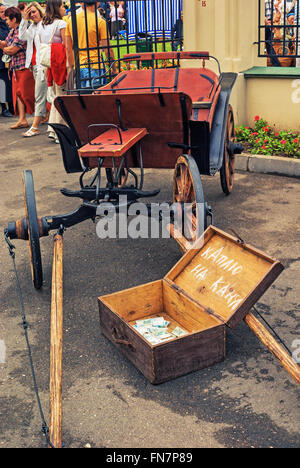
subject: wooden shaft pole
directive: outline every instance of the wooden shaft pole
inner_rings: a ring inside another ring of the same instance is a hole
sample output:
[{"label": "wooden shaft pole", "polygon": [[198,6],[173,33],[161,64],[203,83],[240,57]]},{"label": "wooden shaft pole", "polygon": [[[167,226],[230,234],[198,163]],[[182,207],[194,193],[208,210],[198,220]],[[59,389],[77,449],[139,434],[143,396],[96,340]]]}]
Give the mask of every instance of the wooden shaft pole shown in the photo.
[{"label": "wooden shaft pole", "polygon": [[[249,312],[244,319],[245,322],[260,340],[272,353],[279,361],[281,364],[294,379],[300,385],[300,368],[297,364],[287,352],[275,339],[271,334],[255,316],[250,312]],[[186,242],[183,238],[175,237],[175,230],[173,226],[169,224],[168,228],[171,234],[179,244],[182,251],[186,253],[188,247]]]},{"label": "wooden shaft pole", "polygon": [[273,354],[277,358],[281,364],[294,379],[300,385],[300,368],[285,349],[280,345],[263,325],[252,313],[248,313],[244,320],[249,327],[256,335],[260,340]]},{"label": "wooden shaft pole", "polygon": [[171,236],[176,240],[180,247],[184,255],[188,249],[189,247],[189,242],[183,237],[181,233],[178,232],[175,228],[173,224],[168,224],[167,226],[166,224],[166,229],[169,231]]},{"label": "wooden shaft pole", "polygon": [[62,448],[62,354],[63,332],[63,236],[57,233],[54,237],[52,280],[51,315],[50,357],[50,424],[49,422],[50,441],[55,448]]}]

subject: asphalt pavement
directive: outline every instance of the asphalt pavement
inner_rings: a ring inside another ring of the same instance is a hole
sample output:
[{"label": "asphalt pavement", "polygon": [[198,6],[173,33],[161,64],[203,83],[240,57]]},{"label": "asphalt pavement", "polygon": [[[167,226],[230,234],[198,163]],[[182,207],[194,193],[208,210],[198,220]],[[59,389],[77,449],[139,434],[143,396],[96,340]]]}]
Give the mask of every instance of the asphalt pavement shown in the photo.
[{"label": "asphalt pavement", "polygon": [[[63,440],[65,447],[149,448],[300,447],[299,386],[262,344],[244,322],[227,332],[225,361],[154,387],[101,333],[97,300],[98,296],[163,278],[182,255],[174,239],[98,239],[93,221],[86,221],[64,232],[64,323],[63,352]],[[247,242],[281,261],[285,269],[275,282],[256,304],[258,310],[292,351],[300,347],[299,304],[300,276],[300,179],[244,172],[236,174],[233,193],[227,198],[222,192],[219,177],[202,177],[206,201],[212,205],[215,226],[229,233],[232,228]],[[0,448],[46,447],[33,386],[13,268],[3,237],[0,243],[1,267],[1,283],[0,342],[2,349],[0,368]],[[65,174],[59,146],[47,140],[43,126],[41,135],[29,139],[21,138],[22,130],[9,130],[9,120],[0,117],[1,190],[0,213],[1,233],[8,222],[24,217],[22,174],[25,169],[33,170],[37,207],[40,216],[68,213],[79,205],[79,200],[64,197],[59,191],[63,186],[74,190],[79,187],[77,174]],[[14,240],[17,270],[19,274],[29,328],[29,335],[42,405],[47,422],[49,417],[49,342],[52,254],[52,236],[41,239],[44,279],[44,287],[37,292],[32,285],[27,241]],[[153,201],[170,201],[172,197],[172,171],[147,170],[145,180],[145,189],[161,188],[161,192]]]}]

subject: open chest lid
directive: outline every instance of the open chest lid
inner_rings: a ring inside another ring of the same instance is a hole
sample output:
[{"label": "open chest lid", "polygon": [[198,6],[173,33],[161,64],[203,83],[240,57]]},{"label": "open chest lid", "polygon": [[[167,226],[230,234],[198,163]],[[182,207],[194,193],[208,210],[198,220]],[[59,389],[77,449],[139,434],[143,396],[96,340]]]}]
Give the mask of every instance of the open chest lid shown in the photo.
[{"label": "open chest lid", "polygon": [[186,295],[206,310],[209,314],[213,315],[232,328],[242,321],[253,306],[275,280],[284,268],[280,262],[251,246],[214,227],[210,226],[196,243],[193,249],[189,250],[164,278],[175,290]]}]

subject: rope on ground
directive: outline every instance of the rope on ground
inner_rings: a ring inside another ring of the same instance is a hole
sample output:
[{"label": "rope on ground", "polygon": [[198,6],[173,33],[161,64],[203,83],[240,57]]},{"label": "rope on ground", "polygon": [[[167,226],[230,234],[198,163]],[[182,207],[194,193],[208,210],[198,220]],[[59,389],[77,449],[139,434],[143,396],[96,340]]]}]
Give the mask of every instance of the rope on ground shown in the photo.
[{"label": "rope on ground", "polygon": [[33,381],[34,388],[41,418],[42,424],[42,432],[44,433],[48,447],[55,448],[51,442],[49,436],[49,428],[46,422],[43,411],[39,395],[39,390],[37,384],[36,375],[33,362],[32,355],[31,347],[28,334],[28,329],[29,325],[26,318],[23,298],[19,278],[17,272],[15,260],[15,253],[14,251],[15,247],[10,241],[7,234],[7,230],[5,228],[4,233],[5,240],[8,246],[10,256],[12,260],[15,276],[17,288],[18,295],[20,303],[22,315],[22,325],[24,330],[25,338],[27,346],[28,354],[31,370]]}]

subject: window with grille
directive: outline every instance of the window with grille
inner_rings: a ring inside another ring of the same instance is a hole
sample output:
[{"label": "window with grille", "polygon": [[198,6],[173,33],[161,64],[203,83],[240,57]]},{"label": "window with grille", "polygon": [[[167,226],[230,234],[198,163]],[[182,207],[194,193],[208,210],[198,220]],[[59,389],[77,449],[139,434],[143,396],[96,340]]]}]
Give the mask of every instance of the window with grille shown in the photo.
[{"label": "window with grille", "polygon": [[268,66],[300,66],[299,62],[300,54],[300,0],[258,0],[259,13],[258,44],[258,57],[268,56]]}]

